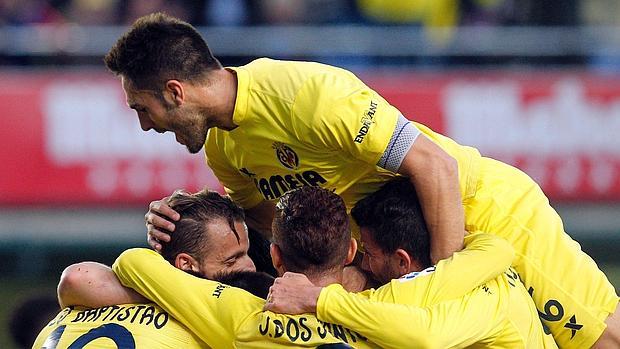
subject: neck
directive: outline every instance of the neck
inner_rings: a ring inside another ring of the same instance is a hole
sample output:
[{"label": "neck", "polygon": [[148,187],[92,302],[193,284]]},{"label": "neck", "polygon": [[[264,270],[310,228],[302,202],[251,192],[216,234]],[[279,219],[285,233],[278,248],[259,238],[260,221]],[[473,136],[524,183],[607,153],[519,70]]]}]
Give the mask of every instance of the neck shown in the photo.
[{"label": "neck", "polygon": [[203,95],[201,100],[205,101],[203,105],[204,114],[209,115],[211,120],[208,127],[217,127],[226,130],[231,130],[239,126],[233,123],[233,117],[237,92],[237,79],[234,73],[225,69],[221,69],[211,72],[203,89]]},{"label": "neck", "polygon": [[323,287],[327,286],[331,284],[342,284],[343,278],[343,273],[341,269],[340,271],[323,274],[315,275],[310,275],[306,274],[309,280],[316,286]]}]

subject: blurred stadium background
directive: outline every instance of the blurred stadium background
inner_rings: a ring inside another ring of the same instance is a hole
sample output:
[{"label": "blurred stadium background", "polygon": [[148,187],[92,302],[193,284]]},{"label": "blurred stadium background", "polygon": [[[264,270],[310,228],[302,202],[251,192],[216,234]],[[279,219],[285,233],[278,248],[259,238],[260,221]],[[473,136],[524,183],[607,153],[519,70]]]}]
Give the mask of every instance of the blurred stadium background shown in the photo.
[{"label": "blurred stadium background", "polygon": [[143,216],[149,202],[167,195],[174,189],[220,188],[200,155],[191,156],[170,137],[142,133],[134,114],[125,106],[120,83],[103,69],[102,57],[134,18],[160,9],[197,25],[224,65],[242,65],[257,57],[319,61],[351,69],[409,116],[463,143],[478,147],[482,153],[518,166],[537,180],[563,217],[567,230],[598,263],[618,289],[620,285],[620,0],[242,0],[4,0],[0,2],[0,108],[3,144],[0,150],[0,286],[0,348],[16,348],[9,338],[8,317],[18,303],[33,295],[54,294],[59,274],[67,264],[88,259],[110,264],[118,253],[128,247],[146,245]]}]

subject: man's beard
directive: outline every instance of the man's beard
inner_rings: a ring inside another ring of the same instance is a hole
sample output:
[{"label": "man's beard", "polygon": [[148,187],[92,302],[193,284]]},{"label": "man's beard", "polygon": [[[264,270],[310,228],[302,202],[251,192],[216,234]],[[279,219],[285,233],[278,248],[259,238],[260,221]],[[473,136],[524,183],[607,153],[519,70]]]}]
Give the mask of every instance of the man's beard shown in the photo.
[{"label": "man's beard", "polygon": [[194,154],[200,152],[204,145],[204,142],[200,142],[202,143],[191,144],[187,144],[186,147],[189,153]]},{"label": "man's beard", "polygon": [[181,125],[175,125],[176,132],[183,136],[182,138],[189,153],[194,154],[200,152],[203,147],[205,142],[208,129],[205,124],[200,123],[201,120],[200,115],[196,114],[190,120],[187,124]]}]

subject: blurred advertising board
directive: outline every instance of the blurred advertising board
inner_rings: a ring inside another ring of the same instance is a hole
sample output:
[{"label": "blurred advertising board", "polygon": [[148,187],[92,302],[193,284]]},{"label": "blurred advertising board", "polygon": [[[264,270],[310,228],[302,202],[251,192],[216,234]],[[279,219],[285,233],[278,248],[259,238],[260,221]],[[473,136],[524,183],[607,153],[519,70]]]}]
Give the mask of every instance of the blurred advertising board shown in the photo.
[{"label": "blurred advertising board", "polygon": [[[113,204],[141,205],[170,194],[176,187],[194,191],[205,186],[221,190],[217,180],[205,165],[203,153],[191,155],[168,134],[144,133],[140,128],[135,113],[127,107],[119,81],[105,72],[85,71],[54,73],[3,71],[0,75],[0,109],[3,145],[0,149],[0,205]],[[484,154],[517,166],[532,176],[553,200],[574,201],[620,201],[620,77],[607,77],[575,72],[532,72],[422,73],[381,71],[362,73],[362,79],[400,109],[406,117],[421,122],[461,143],[476,147]]]}]

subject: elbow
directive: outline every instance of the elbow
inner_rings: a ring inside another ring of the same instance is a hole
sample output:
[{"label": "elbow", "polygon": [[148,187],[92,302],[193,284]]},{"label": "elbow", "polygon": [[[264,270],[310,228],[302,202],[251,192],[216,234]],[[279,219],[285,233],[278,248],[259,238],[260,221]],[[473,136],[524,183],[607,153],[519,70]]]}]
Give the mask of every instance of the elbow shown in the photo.
[{"label": "elbow", "polygon": [[61,275],[57,290],[58,299],[60,304],[63,308],[70,305],[77,305],[78,298],[75,297],[85,285],[89,284],[88,275],[90,267],[89,262],[82,262],[71,265],[64,270]]}]

